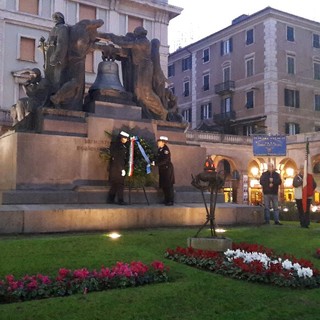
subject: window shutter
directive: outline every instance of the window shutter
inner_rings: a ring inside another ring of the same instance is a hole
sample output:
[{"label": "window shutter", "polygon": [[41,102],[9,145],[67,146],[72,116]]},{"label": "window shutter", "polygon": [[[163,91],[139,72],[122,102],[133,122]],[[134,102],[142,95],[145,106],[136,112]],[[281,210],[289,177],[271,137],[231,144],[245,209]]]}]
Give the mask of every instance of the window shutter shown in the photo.
[{"label": "window shutter", "polygon": [[300,102],[299,95],[300,97],[299,92],[300,91],[295,91],[296,95],[296,103],[295,107],[298,108],[300,107]]},{"label": "window shutter", "polygon": [[223,41],[221,41],[220,46],[220,53],[222,57],[224,54],[224,45]]},{"label": "window shutter", "polygon": [[285,89],[285,97],[284,98],[285,102],[284,100],[285,106],[289,106],[289,90],[287,89]]},{"label": "window shutter", "polygon": [[285,133],[288,134],[289,134],[289,123],[285,123]]},{"label": "window shutter", "polygon": [[295,125],[296,129],[295,132],[296,130],[295,134],[299,134],[300,132],[300,126],[301,125],[297,124]]},{"label": "window shutter", "polygon": [[229,40],[229,46],[230,44],[229,50],[230,48],[230,54],[233,50],[233,40],[231,37]]},{"label": "window shutter", "polygon": [[209,118],[212,118],[212,104],[210,101],[209,106]]}]

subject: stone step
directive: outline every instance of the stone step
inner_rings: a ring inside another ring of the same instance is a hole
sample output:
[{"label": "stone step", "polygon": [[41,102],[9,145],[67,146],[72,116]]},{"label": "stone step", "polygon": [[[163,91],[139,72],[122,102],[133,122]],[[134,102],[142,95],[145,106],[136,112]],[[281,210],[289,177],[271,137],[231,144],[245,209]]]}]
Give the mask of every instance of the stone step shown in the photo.
[{"label": "stone step", "polygon": [[[139,205],[137,204],[125,206],[105,204],[88,205],[4,205],[0,206],[0,234],[16,234],[66,232],[109,231],[131,229],[169,227],[181,227],[200,226],[201,230],[205,227],[210,229],[210,224],[206,220],[206,212],[204,205],[185,203],[168,207],[160,204],[152,205]],[[231,204],[217,204],[215,212],[215,222],[217,227],[223,226],[248,225],[261,225],[263,222],[263,208],[251,206]],[[199,234],[200,237],[202,230]]]},{"label": "stone step", "polygon": [[[18,204],[105,204],[106,202],[109,187],[102,187],[84,186],[82,187],[78,187],[74,190],[14,190],[4,191],[0,193],[0,203],[7,205]],[[163,195],[161,191],[153,188],[145,188],[145,194],[142,187],[138,189],[132,189],[129,193],[129,189],[125,189],[125,201],[132,203],[139,204],[157,204],[163,202]],[[175,203],[203,203],[203,198],[200,191],[175,191]],[[224,195],[219,193],[217,199],[217,203],[224,203]],[[210,200],[210,193],[204,193],[204,197],[208,203]]]}]

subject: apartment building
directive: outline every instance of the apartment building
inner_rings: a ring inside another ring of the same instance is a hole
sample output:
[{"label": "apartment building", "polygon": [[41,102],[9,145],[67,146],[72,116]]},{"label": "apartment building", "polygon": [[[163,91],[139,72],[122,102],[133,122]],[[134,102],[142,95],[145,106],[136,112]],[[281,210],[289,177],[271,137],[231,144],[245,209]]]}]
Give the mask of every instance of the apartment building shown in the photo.
[{"label": "apartment building", "polygon": [[[124,35],[128,32],[133,31],[135,27],[142,26],[147,30],[149,39],[156,38],[160,40],[161,45],[160,49],[161,63],[165,71],[169,52],[168,41],[168,25],[170,20],[180,14],[183,9],[168,4],[168,0],[2,0],[0,4],[0,121],[4,125],[11,122],[9,112],[10,108],[17,100],[25,95],[22,85],[24,80],[21,76],[21,71],[28,68],[36,68],[43,69],[44,59],[42,51],[38,50],[39,39],[43,37],[47,39],[48,34],[54,24],[51,17],[54,12],[59,11],[63,13],[67,24],[72,25],[83,19],[102,19],[105,23],[98,31],[105,32],[112,32],[118,35]],[[98,65],[101,60],[101,52],[95,52],[87,55],[86,64],[86,80],[88,88],[94,82]]]},{"label": "apartment building", "polygon": [[308,132],[320,131],[320,23],[268,7],[251,15],[242,15],[232,21],[231,25],[192,44],[180,49],[169,55],[168,66],[168,76],[175,94],[178,98],[181,111],[185,119],[190,122],[192,128],[209,131],[240,135],[265,134],[285,134],[289,135]]}]

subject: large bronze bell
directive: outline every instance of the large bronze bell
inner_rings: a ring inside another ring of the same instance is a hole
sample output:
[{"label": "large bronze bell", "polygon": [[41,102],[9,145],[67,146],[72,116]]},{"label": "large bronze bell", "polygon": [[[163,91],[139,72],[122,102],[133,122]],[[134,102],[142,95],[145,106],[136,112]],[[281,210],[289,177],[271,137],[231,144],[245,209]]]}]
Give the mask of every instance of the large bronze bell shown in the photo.
[{"label": "large bronze bell", "polygon": [[90,90],[101,90],[99,91],[115,90],[124,92],[126,91],[124,87],[122,85],[120,81],[118,64],[116,62],[112,61],[103,61],[99,63],[98,68],[98,72],[95,81],[91,87]]},{"label": "large bronze bell", "polygon": [[[92,85],[89,90],[89,94],[87,100],[87,104],[91,105],[93,101],[101,101],[118,103],[125,104],[132,104],[133,97],[132,93],[127,91],[123,86],[120,81],[118,64],[113,61],[103,61],[99,63],[97,76],[95,81]],[[90,106],[89,110],[93,108]]]}]

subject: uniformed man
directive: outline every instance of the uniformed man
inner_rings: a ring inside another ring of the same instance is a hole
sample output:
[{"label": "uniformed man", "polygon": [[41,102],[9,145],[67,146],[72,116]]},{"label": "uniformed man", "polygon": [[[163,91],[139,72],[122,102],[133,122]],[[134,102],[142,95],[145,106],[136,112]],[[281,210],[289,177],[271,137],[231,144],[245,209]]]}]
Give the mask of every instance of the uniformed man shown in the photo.
[{"label": "uniformed man", "polygon": [[116,196],[119,205],[128,205],[124,200],[124,182],[126,173],[126,169],[128,162],[128,149],[126,145],[129,139],[129,134],[123,131],[121,131],[117,138],[117,140],[113,143],[111,143],[110,150],[111,159],[110,157],[109,181],[111,184],[107,200],[107,203],[115,203]]},{"label": "uniformed man", "polygon": [[160,136],[160,137],[157,141],[158,151],[156,160],[156,164],[159,170],[159,187],[163,190],[165,203],[166,206],[172,206],[174,203],[174,190],[173,186],[175,182],[174,172],[174,168],[171,159],[171,154],[169,149],[167,145],[168,138],[164,136]]}]

